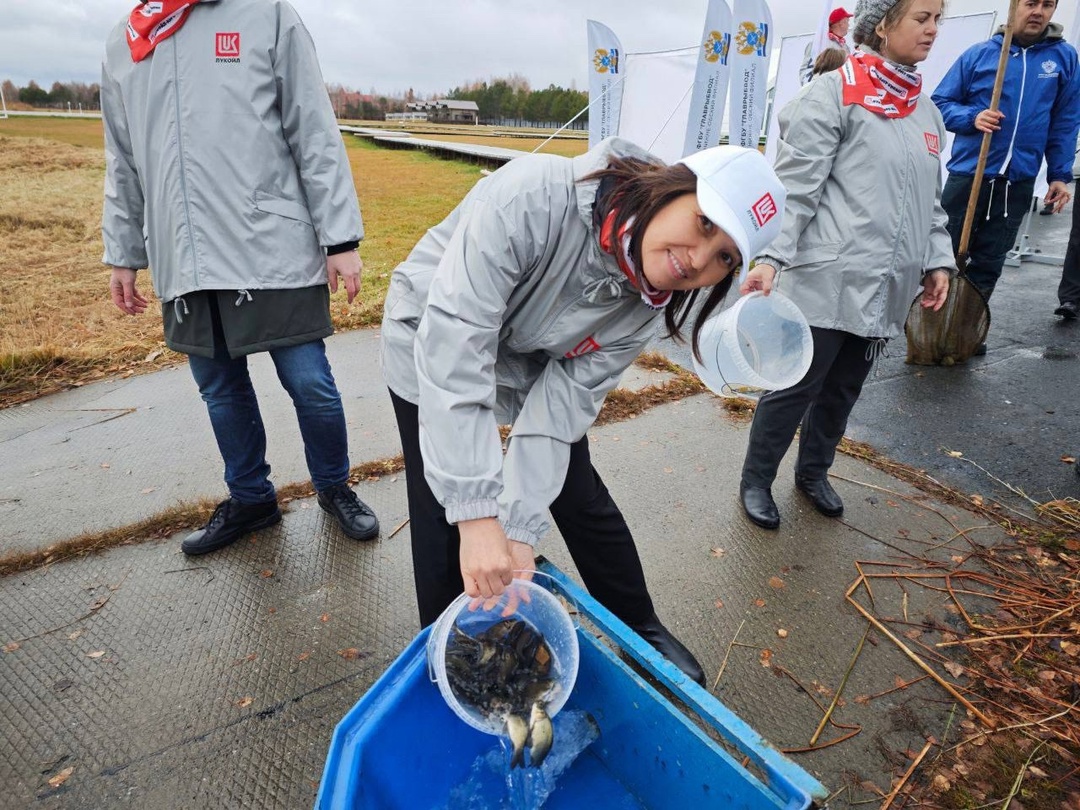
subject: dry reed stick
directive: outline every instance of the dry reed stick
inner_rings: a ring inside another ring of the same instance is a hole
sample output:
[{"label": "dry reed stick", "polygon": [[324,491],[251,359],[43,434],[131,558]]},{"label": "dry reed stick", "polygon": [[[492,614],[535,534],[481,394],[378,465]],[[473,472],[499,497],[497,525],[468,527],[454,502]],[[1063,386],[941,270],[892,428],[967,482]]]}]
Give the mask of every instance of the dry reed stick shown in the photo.
[{"label": "dry reed stick", "polygon": [[847,668],[840,683],[835,692],[828,708],[825,712],[817,728],[809,741],[809,746],[814,746],[829,720],[831,715],[839,700],[842,692],[852,672],[872,626],[868,624]]},{"label": "dry reed stick", "polygon": [[924,747],[911,764],[908,769],[881,806],[880,810],[887,810],[927,753],[933,744],[932,741],[927,741]]},{"label": "dry reed stick", "polygon": [[745,618],[741,623],[734,636],[727,648],[717,675],[712,687],[713,690],[715,690],[724,671],[731,651],[735,645],[738,637],[746,621]]},{"label": "dry reed stick", "polygon": [[854,607],[884,635],[896,644],[899,649],[914,663],[925,672],[977,717],[989,728],[993,728],[995,724],[993,720],[981,712],[952,685],[937,673],[917,655],[904,644],[883,624],[852,597],[852,593],[862,581],[860,577],[849,588],[845,595],[845,599]]}]

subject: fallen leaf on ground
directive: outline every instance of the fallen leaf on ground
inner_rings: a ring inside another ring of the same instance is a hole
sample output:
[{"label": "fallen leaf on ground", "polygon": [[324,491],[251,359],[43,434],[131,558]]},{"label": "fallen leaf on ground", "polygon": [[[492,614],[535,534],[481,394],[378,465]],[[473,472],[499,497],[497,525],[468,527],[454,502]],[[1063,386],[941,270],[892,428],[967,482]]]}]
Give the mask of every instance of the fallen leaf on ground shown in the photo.
[{"label": "fallen leaf on ground", "polygon": [[74,770],[74,766],[66,768],[55,775],[48,780],[49,785],[54,788],[58,787],[66,782],[67,780],[72,774]]},{"label": "fallen leaf on ground", "polygon": [[754,600],[753,604],[757,607],[764,607],[766,603],[764,599],[759,598]]},{"label": "fallen leaf on ground", "polygon": [[308,659],[312,655],[312,651],[305,651],[298,656],[298,661],[303,661]]},{"label": "fallen leaf on ground", "polygon": [[907,638],[912,640],[916,640],[922,635],[922,631],[913,627],[902,634]]},{"label": "fallen leaf on ground", "polygon": [[98,610],[100,608],[108,601],[108,597],[104,597],[98,599],[89,606],[89,610],[92,611]]},{"label": "fallen leaf on ground", "polygon": [[958,678],[962,676],[964,672],[964,667],[959,663],[951,661],[948,661],[943,664],[945,668],[953,677]]},{"label": "fallen leaf on ground", "polygon": [[337,651],[339,655],[348,660],[353,660],[362,658],[367,656],[367,653],[363,652],[356,648],[345,648]]},{"label": "fallen leaf on ground", "polygon": [[253,703],[253,698],[250,696],[246,696],[236,702],[236,706],[240,708],[245,708]]},{"label": "fallen leaf on ground", "polygon": [[963,453],[959,451],[946,451],[946,455],[951,456],[949,457],[959,458],[963,456]]},{"label": "fallen leaf on ground", "polygon": [[935,792],[942,793],[949,791],[952,786],[951,782],[942,774],[938,774],[934,776],[932,783],[932,787]]},{"label": "fallen leaf on ground", "polygon": [[85,629],[80,629],[75,631],[68,635],[68,640],[75,640],[85,633]]},{"label": "fallen leaf on ground", "polygon": [[145,495],[154,492],[156,489],[156,487],[148,487],[141,490],[141,494]]},{"label": "fallen leaf on ground", "polygon": [[723,609],[724,605],[723,599],[717,598],[714,603],[714,606],[718,609]]},{"label": "fallen leaf on ground", "polygon": [[93,659],[98,659],[105,655],[105,650],[100,650],[88,653],[86,657]]},{"label": "fallen leaf on ground", "polygon": [[274,571],[269,569],[261,571],[260,576],[263,578],[270,578],[274,576]]},{"label": "fallen leaf on ground", "polygon": [[1049,774],[1041,769],[1034,765],[1030,765],[1028,768],[1029,773],[1030,773],[1037,778],[1042,779],[1049,779]]},{"label": "fallen leaf on ground", "polygon": [[782,638],[787,638],[789,632],[785,629],[781,628],[777,630],[778,637]]},{"label": "fallen leaf on ground", "polygon": [[711,548],[711,555],[718,558],[723,557],[726,553],[725,549],[719,548]]},{"label": "fallen leaf on ground", "polygon": [[5,644],[1,651],[8,653],[14,652],[20,648],[20,644],[17,642],[10,642]]},{"label": "fallen leaf on ground", "polygon": [[1068,455],[1064,455],[1060,458],[1062,462],[1071,464],[1076,462],[1076,458],[1072,456]]},{"label": "fallen leaf on ground", "polygon": [[100,464],[101,469],[106,469],[106,470],[111,468],[111,464],[106,462],[104,462]]},{"label": "fallen leaf on ground", "polygon": [[762,666],[767,667],[771,667],[772,650],[767,649],[763,649],[760,654],[760,662]]},{"label": "fallen leaf on ground", "polygon": [[854,698],[854,702],[859,705],[869,705],[870,701],[870,695],[859,695]]},{"label": "fallen leaf on ground", "polygon": [[775,589],[781,589],[785,587],[785,583],[780,577],[776,576],[772,576],[768,581],[769,586]]},{"label": "fallen leaf on ground", "polygon": [[983,506],[984,500],[982,496],[978,494],[971,495],[971,500],[974,504],[978,506]]}]

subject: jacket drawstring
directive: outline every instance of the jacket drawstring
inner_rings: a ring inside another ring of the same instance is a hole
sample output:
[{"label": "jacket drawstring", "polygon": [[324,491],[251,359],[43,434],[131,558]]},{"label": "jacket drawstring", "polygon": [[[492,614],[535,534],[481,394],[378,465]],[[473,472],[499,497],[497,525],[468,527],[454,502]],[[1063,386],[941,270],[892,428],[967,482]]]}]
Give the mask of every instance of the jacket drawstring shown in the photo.
[{"label": "jacket drawstring", "polygon": [[[991,217],[992,200],[996,182],[996,177],[992,177],[990,180],[989,189],[989,195],[986,215],[985,220],[989,221]],[[1006,214],[1007,212],[1007,205],[1006,207]]]},{"label": "jacket drawstring", "polygon": [[235,302],[235,307],[240,307],[244,303],[245,299],[252,302],[253,298],[249,291],[245,289],[237,290],[238,296]]},{"label": "jacket drawstring", "polygon": [[868,338],[865,358],[871,365],[871,369],[876,376],[879,366],[878,360],[882,357],[888,358],[889,356],[887,349],[888,338]]},{"label": "jacket drawstring", "polygon": [[602,292],[606,291],[609,298],[616,298],[621,294],[622,290],[620,282],[610,275],[607,275],[588,284],[583,291],[583,297],[590,303],[596,304],[600,297]]},{"label": "jacket drawstring", "polygon": [[183,316],[189,314],[189,309],[183,297],[177,297],[174,301],[174,312],[177,323],[183,323]]}]

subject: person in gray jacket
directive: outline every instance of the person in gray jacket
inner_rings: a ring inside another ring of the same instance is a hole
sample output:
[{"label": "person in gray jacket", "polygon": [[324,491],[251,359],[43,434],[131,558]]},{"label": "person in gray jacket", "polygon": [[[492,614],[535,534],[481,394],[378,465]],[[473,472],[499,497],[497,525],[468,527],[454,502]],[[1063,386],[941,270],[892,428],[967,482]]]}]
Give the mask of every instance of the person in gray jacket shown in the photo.
[{"label": "person in gray jacket", "polygon": [[344,408],[326,357],[323,339],[332,333],[328,291],[343,283],[351,303],[359,288],[361,264],[356,248],[364,233],[348,159],[319,69],[313,43],[294,9],[284,0],[169,0],[140,4],[109,35],[100,86],[107,152],[103,222],[104,263],[112,266],[109,288],[116,307],[135,316],[150,304],[136,286],[137,270],[151,267],[154,290],[161,301],[166,344],[185,354],[208,411],[224,464],[229,498],[218,505],[208,524],[182,541],[185,554],[209,553],[282,519],[265,457],[266,435],[247,367],[247,354],[268,351],[298,416],[308,466],[319,503],[352,539],[367,540],[378,534],[377,517],[348,486],[349,466]]},{"label": "person in gray jacket", "polygon": [[921,80],[914,67],[928,55],[942,13],[942,0],[860,0],[856,8],[854,35],[861,47],[840,70],[821,76],[804,88],[779,114],[780,138],[775,167],[788,192],[781,234],[761,256],[740,289],[770,291],[775,284],[801,308],[812,330],[814,350],[811,368],[796,386],[764,395],[756,408],[739,491],[745,512],[759,526],[776,530],[781,520],[770,489],[780,462],[802,423],[794,484],[823,515],[840,516],[844,505],[826,477],[864,381],[887,340],[901,334],[911,302],[922,284],[922,306],[940,309],[956,266],[941,200],[940,148],[946,134],[942,118],[934,104],[920,93]]},{"label": "person in gray jacket", "polygon": [[[575,159],[540,154],[517,158],[481,181],[443,222],[430,230],[392,275],[382,323],[383,368],[394,405],[405,458],[415,581],[421,624],[428,625],[463,591],[478,598],[499,595],[515,576],[531,577],[536,543],[549,531],[549,508],[586,586],[595,597],[691,678],[704,684],[700,664],[657,619],[631,532],[590,460],[587,433],[608,393],[651,338],[661,317],[670,335],[678,335],[699,292],[708,290],[691,335],[695,348],[701,323],[730,287],[732,273],[777,234],[785,192],[758,151],[716,146],[668,167],[629,142],[612,137]],[[504,457],[498,424],[512,424]]]}]

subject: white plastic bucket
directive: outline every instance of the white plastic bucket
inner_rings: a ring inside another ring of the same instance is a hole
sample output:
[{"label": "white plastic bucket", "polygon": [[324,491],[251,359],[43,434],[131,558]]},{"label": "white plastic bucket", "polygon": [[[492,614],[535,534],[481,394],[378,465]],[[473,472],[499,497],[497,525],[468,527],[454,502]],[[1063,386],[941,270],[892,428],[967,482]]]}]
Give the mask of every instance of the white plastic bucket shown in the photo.
[{"label": "white plastic bucket", "polygon": [[[542,586],[527,580],[515,579],[494,605],[487,607],[482,603],[474,609],[469,609],[475,599],[463,593],[448,606],[432,626],[427,644],[427,656],[429,675],[452,711],[467,724],[485,733],[500,735],[504,733],[505,718],[486,714],[458,699],[448,681],[446,669],[446,650],[450,634],[455,625],[467,635],[475,636],[494,624],[509,618],[521,619],[542,635],[552,655],[551,677],[557,684],[544,708],[552,719],[569,699],[578,672],[579,652],[576,630],[570,615],[556,596]],[[512,598],[519,601],[512,613],[507,614],[506,609]]]},{"label": "white plastic bucket", "polygon": [[789,298],[774,290],[767,296],[758,291],[741,297],[732,306],[708,319],[699,334],[699,349],[703,360],[693,359],[694,369],[704,384],[712,391],[723,396],[743,396],[755,398],[769,391],[784,389],[797,383],[804,377],[812,362],[813,344],[810,329],[800,310]]}]

